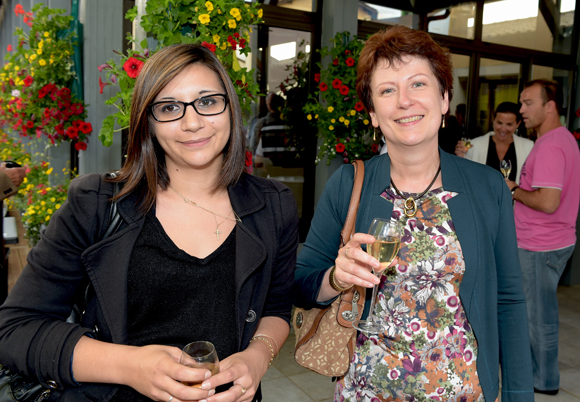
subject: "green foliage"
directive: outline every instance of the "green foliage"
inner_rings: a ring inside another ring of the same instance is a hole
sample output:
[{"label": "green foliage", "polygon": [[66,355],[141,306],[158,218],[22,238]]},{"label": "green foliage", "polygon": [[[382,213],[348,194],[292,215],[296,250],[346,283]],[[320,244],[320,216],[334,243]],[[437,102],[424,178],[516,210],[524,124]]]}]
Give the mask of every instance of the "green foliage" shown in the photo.
[{"label": "green foliage", "polygon": [[[240,68],[237,51],[243,55],[248,56],[250,52],[249,41],[251,30],[250,25],[261,23],[262,11],[256,3],[246,3],[242,0],[217,0],[213,1],[195,0],[148,0],[146,6],[146,14],[142,16],[140,24],[144,31],[157,40],[160,48],[180,43],[194,43],[203,45],[213,51],[229,73],[244,112],[249,112],[252,100],[256,97],[259,91],[259,86],[253,79],[254,71]],[[118,94],[109,99],[106,103],[115,105],[118,109],[113,118],[107,118],[98,136],[104,145],[109,146],[112,142],[114,131],[114,120],[123,129],[129,126],[130,103],[136,77],[129,76],[124,67],[130,58],[143,62],[154,52],[147,49],[147,44],[144,40],[139,47],[140,51],[129,51],[126,55],[119,53],[121,57],[117,64],[112,60],[99,68],[107,70],[105,83],[101,83],[101,93],[104,86],[112,84],[119,85],[120,89]],[[125,17],[132,20],[137,16],[137,9],[133,8],[127,12]],[[134,42],[133,37],[128,39]]]},{"label": "green foliage", "polygon": [[333,40],[333,46],[330,50],[325,47],[319,51],[322,57],[329,56],[331,60],[326,67],[321,69],[320,75],[316,75],[315,80],[318,84],[317,90],[309,96],[308,103],[303,107],[303,111],[307,114],[307,118],[316,124],[318,135],[324,142],[320,145],[316,164],[326,157],[328,165],[336,157],[342,158],[345,163],[349,163],[355,159],[367,159],[378,153],[378,143],[373,138],[373,129],[369,118],[356,94],[356,67],[360,53],[364,45],[363,41],[355,37],[351,38],[348,32],[337,34]]}]

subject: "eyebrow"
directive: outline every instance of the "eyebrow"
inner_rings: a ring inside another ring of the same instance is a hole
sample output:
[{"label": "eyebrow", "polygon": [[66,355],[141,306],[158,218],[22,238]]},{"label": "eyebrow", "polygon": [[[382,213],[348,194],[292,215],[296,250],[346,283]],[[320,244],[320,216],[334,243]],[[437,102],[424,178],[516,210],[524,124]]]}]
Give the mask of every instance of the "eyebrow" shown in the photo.
[{"label": "eyebrow", "polygon": [[[405,81],[409,81],[415,79],[420,76],[427,77],[428,79],[428,75],[425,73],[418,73],[405,78],[404,79]],[[381,85],[388,84],[394,84],[394,81],[382,81],[376,84],[377,87]]]},{"label": "eyebrow", "polygon": [[[222,93],[212,90],[203,90],[198,93],[202,96],[200,96],[197,98],[195,99],[198,99],[202,97],[206,94],[215,94],[215,95],[219,94],[221,95]],[[160,98],[157,102],[165,100],[177,100],[177,98],[170,96],[165,96],[167,97]]]}]

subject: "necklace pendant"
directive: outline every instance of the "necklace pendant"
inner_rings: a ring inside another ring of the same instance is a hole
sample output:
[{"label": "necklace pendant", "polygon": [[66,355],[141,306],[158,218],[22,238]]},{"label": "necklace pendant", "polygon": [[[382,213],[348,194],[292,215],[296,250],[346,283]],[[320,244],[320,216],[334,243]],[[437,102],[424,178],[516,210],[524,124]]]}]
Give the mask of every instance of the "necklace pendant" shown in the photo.
[{"label": "necklace pendant", "polygon": [[404,201],[404,206],[403,204],[404,209],[404,213],[407,218],[410,218],[415,216],[417,212],[418,209],[415,201],[411,196]]},{"label": "necklace pendant", "polygon": [[216,234],[216,237],[218,241],[220,240],[219,236],[222,232],[219,230],[219,226],[214,233]]}]

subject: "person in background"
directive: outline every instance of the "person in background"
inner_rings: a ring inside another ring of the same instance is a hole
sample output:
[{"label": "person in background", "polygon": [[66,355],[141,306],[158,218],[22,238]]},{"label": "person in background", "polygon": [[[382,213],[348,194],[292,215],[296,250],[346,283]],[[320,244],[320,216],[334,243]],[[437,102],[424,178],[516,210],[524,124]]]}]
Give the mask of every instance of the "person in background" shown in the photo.
[{"label": "person in background", "polygon": [[[146,61],[137,79],[132,100],[127,160],[115,178],[105,180],[101,174],[88,174],[72,181],[67,201],[53,216],[38,245],[29,252],[28,263],[4,305],[0,307],[0,363],[38,381],[45,386],[63,393],[60,401],[172,402],[191,401],[261,401],[260,381],[288,336],[294,267],[298,242],[296,202],[290,190],[281,183],[244,174],[245,146],[240,105],[229,76],[214,54],[204,46],[183,44],[163,48]],[[219,373],[180,365],[181,347],[193,341],[213,342],[220,360]],[[115,181],[122,187],[115,199],[123,223],[114,235],[102,239],[108,225],[108,211]],[[88,282],[94,291],[80,325],[66,322],[74,302],[83,295]]]},{"label": "person in background", "polygon": [[515,201],[515,218],[519,255],[522,269],[524,290],[527,301],[535,390],[539,393],[554,395],[558,393],[559,387],[558,344],[558,309],[557,288],[559,280],[574,249],[576,241],[576,223],[580,200],[580,152],[575,138],[560,122],[562,92],[558,83],[540,79],[527,83],[520,96],[521,112],[526,128],[535,130],[538,138],[522,169],[519,185],[512,180],[506,180]]},{"label": "person in background", "polygon": [[0,165],[0,211],[2,211],[2,216],[0,216],[0,234],[2,234],[2,238],[0,254],[0,275],[3,275],[0,279],[0,303],[3,303],[8,293],[8,268],[3,232],[4,209],[3,200],[17,193],[19,187],[22,183],[26,175],[26,167],[8,167],[4,161]]},{"label": "person in background", "polygon": [[[510,192],[501,175],[488,167],[439,151],[438,132],[452,96],[453,75],[450,54],[435,42],[428,33],[397,25],[372,35],[366,42],[357,67],[357,93],[371,117],[373,126],[381,129],[389,152],[365,162],[365,176],[356,223],[356,234],[339,250],[340,233],[347,215],[354,175],[353,165],[344,165],[330,178],[318,203],[308,236],[298,258],[295,279],[295,305],[305,308],[328,306],[339,294],[354,285],[370,288],[379,284],[375,313],[383,327],[383,332],[377,335],[359,333],[349,371],[336,385],[334,400],[344,402],[373,401],[445,400],[496,401],[500,387],[499,370],[501,365],[501,402],[534,401],[525,300],[522,289]],[[376,239],[366,233],[373,218],[384,218],[404,228],[398,260],[388,274],[380,279],[369,271],[380,269],[379,261],[363,250]],[[371,292],[367,291],[364,319],[369,313]]]},{"label": "person in background", "polygon": [[262,136],[262,128],[265,126],[275,126],[280,125],[284,126],[284,124],[281,120],[281,110],[284,105],[284,99],[280,96],[272,92],[269,92],[265,99],[265,102],[267,110],[267,115],[256,120],[249,131],[248,145],[251,152],[255,154]]},{"label": "person in background", "polygon": [[496,109],[493,122],[493,131],[479,137],[475,138],[470,141],[471,146],[468,148],[463,140],[458,141],[455,147],[455,154],[473,161],[484,164],[500,171],[500,161],[505,160],[511,161],[512,168],[508,178],[512,181],[519,183],[521,169],[534,144],[531,140],[520,137],[516,133],[521,121],[521,116],[519,112],[520,105],[510,102],[502,102]]}]

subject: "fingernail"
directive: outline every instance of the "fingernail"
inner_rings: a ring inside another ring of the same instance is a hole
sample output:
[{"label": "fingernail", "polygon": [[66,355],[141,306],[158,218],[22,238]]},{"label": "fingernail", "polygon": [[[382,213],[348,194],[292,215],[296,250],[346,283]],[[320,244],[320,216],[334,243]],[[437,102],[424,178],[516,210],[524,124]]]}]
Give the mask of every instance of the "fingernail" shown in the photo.
[{"label": "fingernail", "polygon": [[211,387],[209,383],[207,382],[203,382],[201,386],[201,389],[205,390],[209,390]]},{"label": "fingernail", "polygon": [[366,287],[369,288],[374,286],[374,284],[369,282],[367,282]]},{"label": "fingernail", "polygon": [[207,402],[207,400],[203,399],[204,400],[199,400],[199,402]]},{"label": "fingernail", "polygon": [[214,395],[216,391],[214,390],[216,389],[213,389],[209,391],[208,396],[210,396]]},{"label": "fingernail", "polygon": [[211,377],[211,373],[210,371],[206,371],[205,376],[205,378],[206,380],[210,378]]}]

